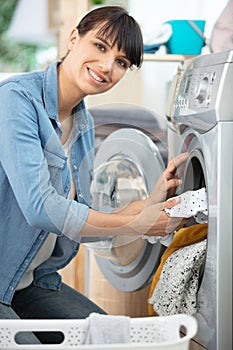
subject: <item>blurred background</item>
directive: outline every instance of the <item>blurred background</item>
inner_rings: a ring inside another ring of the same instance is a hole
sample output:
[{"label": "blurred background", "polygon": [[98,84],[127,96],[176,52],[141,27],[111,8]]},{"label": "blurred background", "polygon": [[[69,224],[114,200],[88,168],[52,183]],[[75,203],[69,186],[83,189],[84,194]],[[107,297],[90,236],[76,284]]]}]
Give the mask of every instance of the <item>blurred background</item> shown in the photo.
[{"label": "blurred background", "polygon": [[110,0],[9,0],[0,0],[0,72],[12,72],[29,71],[33,69],[39,69],[56,59],[59,54],[64,54],[66,45],[65,39],[71,29],[76,26],[80,18],[88,11],[96,6],[107,5],[121,5],[128,9],[130,13],[134,16],[141,26],[144,36],[158,31],[160,25],[167,20],[176,19],[206,19],[205,34],[207,38],[210,38],[213,27],[217,19],[227,2],[227,0],[197,0],[188,2],[184,0],[166,0],[162,1],[154,0],[120,0],[116,1]]}]

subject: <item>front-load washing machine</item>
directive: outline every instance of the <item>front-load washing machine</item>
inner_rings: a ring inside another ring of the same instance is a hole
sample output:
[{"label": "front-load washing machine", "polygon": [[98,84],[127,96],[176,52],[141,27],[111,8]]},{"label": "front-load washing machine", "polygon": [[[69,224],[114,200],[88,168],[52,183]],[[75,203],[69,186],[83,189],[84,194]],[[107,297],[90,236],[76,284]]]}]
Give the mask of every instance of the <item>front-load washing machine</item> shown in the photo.
[{"label": "front-load washing machine", "polygon": [[195,341],[204,346],[209,350],[232,350],[232,228],[233,158],[233,101],[232,97],[233,85],[233,51],[219,53],[200,56],[187,62],[182,69],[179,69],[173,80],[170,92],[167,114],[168,122],[168,144],[169,154],[174,156],[186,150],[190,153],[183,177],[183,183],[178,193],[188,190],[195,190],[206,186],[208,201],[208,224],[207,245],[205,261],[200,277],[197,298],[197,311],[195,315],[199,324],[199,330]]}]

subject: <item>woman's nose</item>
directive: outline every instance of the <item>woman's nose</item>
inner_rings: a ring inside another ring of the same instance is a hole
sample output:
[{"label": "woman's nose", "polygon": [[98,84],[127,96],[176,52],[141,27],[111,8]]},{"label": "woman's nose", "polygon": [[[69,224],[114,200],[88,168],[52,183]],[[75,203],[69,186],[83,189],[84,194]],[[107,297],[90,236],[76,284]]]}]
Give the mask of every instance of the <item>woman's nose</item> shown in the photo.
[{"label": "woman's nose", "polygon": [[114,61],[113,58],[109,57],[105,57],[100,60],[98,66],[99,64],[100,69],[104,72],[108,72],[112,70],[113,65]]}]

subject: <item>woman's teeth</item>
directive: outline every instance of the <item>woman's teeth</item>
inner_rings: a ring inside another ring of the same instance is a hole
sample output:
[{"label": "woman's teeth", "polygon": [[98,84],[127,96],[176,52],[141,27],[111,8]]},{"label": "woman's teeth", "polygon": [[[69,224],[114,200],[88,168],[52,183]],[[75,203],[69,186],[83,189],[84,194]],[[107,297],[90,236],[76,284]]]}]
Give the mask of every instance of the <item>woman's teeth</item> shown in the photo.
[{"label": "woman's teeth", "polygon": [[89,72],[92,77],[97,81],[99,82],[103,82],[105,81],[98,76],[91,70],[89,68]]}]

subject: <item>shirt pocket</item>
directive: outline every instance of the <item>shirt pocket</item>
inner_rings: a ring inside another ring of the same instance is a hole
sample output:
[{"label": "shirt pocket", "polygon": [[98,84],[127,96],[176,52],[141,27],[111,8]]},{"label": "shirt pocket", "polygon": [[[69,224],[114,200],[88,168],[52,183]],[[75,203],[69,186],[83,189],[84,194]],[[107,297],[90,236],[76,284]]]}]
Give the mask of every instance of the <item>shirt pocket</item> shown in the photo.
[{"label": "shirt pocket", "polygon": [[50,179],[52,184],[55,186],[57,183],[62,181],[62,172],[65,168],[66,166],[68,173],[67,158],[67,157],[63,155],[55,153],[52,152],[44,149],[44,155],[47,162],[48,168],[50,175]]}]

